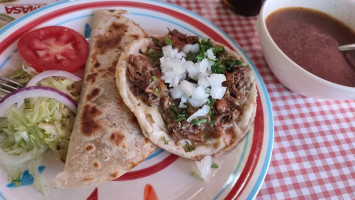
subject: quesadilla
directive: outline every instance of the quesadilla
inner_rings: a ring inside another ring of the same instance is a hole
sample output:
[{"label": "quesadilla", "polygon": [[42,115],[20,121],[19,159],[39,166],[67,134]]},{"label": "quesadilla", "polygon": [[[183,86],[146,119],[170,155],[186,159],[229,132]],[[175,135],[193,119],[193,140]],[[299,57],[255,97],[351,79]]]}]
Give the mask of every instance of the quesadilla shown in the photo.
[{"label": "quesadilla", "polygon": [[140,163],[154,151],[155,147],[152,143],[143,136],[134,114],[126,107],[118,92],[115,82],[115,68],[120,55],[124,48],[135,40],[148,37],[144,30],[131,20],[123,16],[127,12],[120,10],[96,10],[91,23],[92,27],[92,31],[89,42],[90,46],[90,51],[85,70],[83,81],[83,86],[80,100],[66,159],[64,170],[53,179],[50,185],[55,188],[81,188],[86,186],[97,185],[103,182],[112,180],[117,178]]},{"label": "quesadilla", "polygon": [[151,142],[172,153],[190,159],[199,160],[206,156],[216,156],[235,147],[247,133],[254,121],[256,109],[256,99],[257,95],[255,79],[250,66],[235,52],[223,45],[206,38],[200,38],[196,36],[189,36],[176,30],[169,31],[167,35],[141,39],[131,44],[121,56],[116,69],[116,79],[120,94],[123,100],[128,107],[136,116],[144,134]]}]

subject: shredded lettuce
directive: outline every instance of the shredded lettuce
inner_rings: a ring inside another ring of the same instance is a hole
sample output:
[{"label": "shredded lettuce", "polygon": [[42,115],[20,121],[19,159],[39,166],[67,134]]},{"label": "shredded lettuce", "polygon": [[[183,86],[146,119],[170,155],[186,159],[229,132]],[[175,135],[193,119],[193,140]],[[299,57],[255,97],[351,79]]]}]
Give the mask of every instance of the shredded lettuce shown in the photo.
[{"label": "shredded lettuce", "polygon": [[16,81],[16,82],[21,84],[24,85],[28,82],[30,81],[30,80],[33,76],[33,74],[30,74],[22,69],[23,68],[18,68],[20,69],[15,70],[9,78],[10,79]]},{"label": "shredded lettuce", "polygon": [[[53,152],[54,156],[58,159],[65,160],[69,144],[70,137],[75,119],[75,114],[65,105],[54,99],[42,97],[25,99],[23,104],[14,105],[6,111],[7,118],[0,118],[0,165],[6,171],[11,182],[17,185],[21,185],[21,177],[24,171],[28,170],[29,174],[33,177],[35,187],[44,194],[48,191],[40,174],[39,167],[44,153],[49,150]],[[69,79],[58,77],[49,77],[37,83],[37,85],[51,87],[59,90],[71,96],[74,100],[78,102],[80,96],[81,82],[75,82]],[[9,77],[25,86],[35,74],[24,66],[16,71]]]},{"label": "shredded lettuce", "polygon": [[48,77],[38,82],[37,85],[42,86],[51,87],[59,90],[62,92],[67,94],[73,99],[77,102],[78,102],[80,96],[81,86],[81,81],[80,83],[66,78],[56,77]]},{"label": "shredded lettuce", "polygon": [[12,181],[16,181],[24,170],[28,169],[30,174],[34,177],[34,183],[36,188],[45,193],[46,191],[41,177],[38,168],[44,152],[49,149],[53,152],[55,157],[59,159],[65,159],[69,143],[70,136],[75,118],[75,116],[68,107],[54,99],[40,97],[26,99],[24,104],[19,107],[13,105],[7,112],[7,118],[0,119],[0,160],[9,177]]}]

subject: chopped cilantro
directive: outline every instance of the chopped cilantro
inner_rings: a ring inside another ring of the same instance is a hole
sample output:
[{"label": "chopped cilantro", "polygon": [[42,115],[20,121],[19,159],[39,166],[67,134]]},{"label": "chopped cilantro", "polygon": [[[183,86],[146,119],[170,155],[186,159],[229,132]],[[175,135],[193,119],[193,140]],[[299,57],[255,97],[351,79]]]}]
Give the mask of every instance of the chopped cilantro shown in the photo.
[{"label": "chopped cilantro", "polygon": [[222,63],[222,59],[218,59],[211,67],[211,69],[212,73],[223,74],[225,71],[226,70],[226,66]]},{"label": "chopped cilantro", "polygon": [[150,48],[151,49],[149,49],[143,54],[145,55],[149,58],[150,62],[153,65],[151,66],[155,66],[159,68],[160,70],[160,59],[163,55],[161,51]]},{"label": "chopped cilantro", "polygon": [[177,106],[171,106],[170,109],[176,117],[176,115],[179,115],[179,113],[176,107]]},{"label": "chopped cilantro", "polygon": [[187,117],[187,113],[186,109],[179,109],[175,106],[171,106],[170,109],[172,111],[175,123],[176,122],[180,122],[186,119]]},{"label": "chopped cilantro", "polygon": [[157,81],[158,80],[156,76],[153,76],[151,77],[153,81]]},{"label": "chopped cilantro", "polygon": [[212,45],[209,38],[201,38],[200,41],[200,49],[201,51],[205,52],[210,48],[214,46]]},{"label": "chopped cilantro", "polygon": [[245,63],[239,60],[225,60],[224,63],[225,67],[226,65],[226,69],[228,72],[232,72],[235,66],[247,66],[247,63]]},{"label": "chopped cilantro", "polygon": [[209,124],[211,127],[215,126],[215,121],[213,120],[212,119],[209,123]]},{"label": "chopped cilantro", "polygon": [[163,139],[164,144],[168,144],[168,140],[167,142],[166,137],[162,137],[162,141]]},{"label": "chopped cilantro", "polygon": [[186,142],[185,147],[184,145],[184,149],[186,152],[190,152],[195,150],[196,148],[196,147],[191,145]]},{"label": "chopped cilantro", "polygon": [[168,45],[173,45],[173,41],[168,37],[164,37],[165,44]]},{"label": "chopped cilantro", "polygon": [[202,118],[198,119],[196,118],[192,120],[191,123],[193,123],[195,125],[199,125],[203,123],[206,123],[207,121],[207,119],[206,118]]},{"label": "chopped cilantro", "polygon": [[145,54],[149,57],[153,59],[157,59],[162,57],[163,55],[161,54],[163,53],[154,49],[152,49],[150,48]]},{"label": "chopped cilantro", "polygon": [[205,104],[208,105],[210,108],[209,113],[208,113],[211,117],[212,115],[212,110],[214,109],[214,105],[216,101],[216,99],[211,99]]},{"label": "chopped cilantro", "polygon": [[220,57],[225,51],[225,49],[223,47],[219,46],[214,46],[211,44],[211,40],[207,38],[200,38],[199,42],[200,50],[199,52],[195,53],[188,53],[186,57],[186,60],[191,61],[195,63],[202,61],[206,56],[206,53],[208,49],[212,49],[215,56]]},{"label": "chopped cilantro", "polygon": [[213,53],[218,57],[224,53],[225,51],[225,49],[221,46],[213,46],[211,43],[210,39],[201,39],[200,41],[200,45],[201,51],[202,51],[206,52],[208,49],[212,49]]},{"label": "chopped cilantro", "polygon": [[207,105],[211,108],[210,109],[208,113],[209,114],[211,119],[209,123],[209,124],[212,128],[215,124],[214,118],[215,120],[215,118],[212,111],[214,109],[214,105],[216,101],[216,99],[211,99],[205,104]]},{"label": "chopped cilantro", "polygon": [[211,99],[206,103],[208,103],[207,106],[208,104],[211,110],[214,108],[214,105],[216,101],[216,99]]},{"label": "chopped cilantro", "polygon": [[154,90],[154,94],[158,95],[159,97],[159,89],[158,88],[154,88],[153,92]]},{"label": "chopped cilantro", "polygon": [[204,38],[200,38],[199,42],[200,50],[198,53],[188,53],[186,57],[186,59],[195,63],[202,61],[206,56],[206,52],[209,48],[213,47],[210,41],[210,39]]},{"label": "chopped cilantro", "polygon": [[179,115],[175,117],[174,120],[176,122],[180,122],[186,119],[186,116],[184,115]]},{"label": "chopped cilantro", "polygon": [[168,126],[166,121],[164,121],[166,130],[169,132],[171,132],[171,128]]},{"label": "chopped cilantro", "polygon": [[218,169],[218,164],[214,162],[212,162],[211,167],[212,168],[216,169],[217,167]]},{"label": "chopped cilantro", "polygon": [[188,53],[186,57],[186,60],[191,61],[195,63],[202,61],[205,57],[205,52],[201,51],[197,53]]},{"label": "chopped cilantro", "polygon": [[222,55],[225,51],[225,49],[224,48],[220,46],[215,46],[217,47],[213,47],[213,52],[215,56],[216,54],[217,58],[219,54]]},{"label": "chopped cilantro", "polygon": [[150,37],[154,44],[160,47],[164,46],[159,42],[157,38],[153,36],[150,36]]}]

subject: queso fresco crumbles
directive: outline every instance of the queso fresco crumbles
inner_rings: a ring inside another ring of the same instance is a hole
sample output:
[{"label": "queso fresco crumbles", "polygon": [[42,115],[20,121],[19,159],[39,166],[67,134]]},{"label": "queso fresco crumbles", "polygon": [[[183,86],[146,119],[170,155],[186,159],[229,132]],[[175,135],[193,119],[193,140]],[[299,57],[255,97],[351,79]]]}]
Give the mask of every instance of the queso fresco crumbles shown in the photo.
[{"label": "queso fresco crumbles", "polygon": [[247,74],[251,73],[251,68],[239,59],[226,54],[223,47],[211,43],[210,39],[202,39],[196,36],[188,36],[175,30],[170,31],[164,38],[151,37],[152,43],[144,53],[141,49],[138,55],[130,55],[127,68],[127,78],[131,84],[130,88],[132,92],[149,106],[157,106],[161,115],[164,120],[165,126],[171,137],[175,140],[189,139],[193,145],[188,145],[185,150],[190,151],[194,151],[194,146],[204,144],[207,140],[220,137],[223,131],[222,127],[232,123],[237,120],[242,111],[241,107],[245,102],[251,90],[252,83],[246,78]]}]

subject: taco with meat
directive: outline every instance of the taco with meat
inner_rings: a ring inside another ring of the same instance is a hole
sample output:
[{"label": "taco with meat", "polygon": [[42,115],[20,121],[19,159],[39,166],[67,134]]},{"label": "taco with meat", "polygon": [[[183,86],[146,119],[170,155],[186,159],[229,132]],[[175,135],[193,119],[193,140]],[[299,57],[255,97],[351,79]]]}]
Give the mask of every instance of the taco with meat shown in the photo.
[{"label": "taco with meat", "polygon": [[216,156],[233,148],[242,140],[253,124],[256,110],[256,101],[257,93],[255,80],[251,67],[235,52],[223,45],[206,38],[200,38],[196,36],[189,36],[176,30],[171,30],[164,36],[154,36],[136,41],[130,45],[120,57],[116,70],[116,82],[121,96],[126,105],[136,116],[144,134],[151,142],[172,153],[190,159],[199,160],[206,156]]}]

